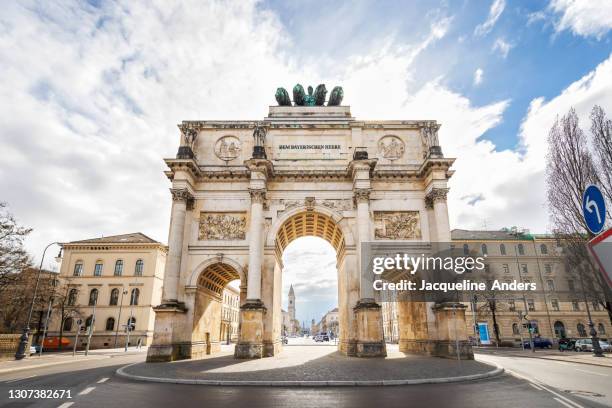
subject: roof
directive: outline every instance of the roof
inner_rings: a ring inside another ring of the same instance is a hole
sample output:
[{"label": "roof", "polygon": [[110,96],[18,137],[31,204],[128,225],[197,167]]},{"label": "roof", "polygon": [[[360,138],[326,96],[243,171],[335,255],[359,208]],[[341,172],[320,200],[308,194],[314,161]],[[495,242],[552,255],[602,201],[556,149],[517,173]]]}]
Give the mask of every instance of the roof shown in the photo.
[{"label": "roof", "polygon": [[139,232],[135,232],[137,233],[133,233],[97,238],[89,239],[85,240],[73,241],[69,242],[69,244],[94,243],[136,243],[140,244],[147,243],[152,243],[159,244],[159,242]]},{"label": "roof", "polygon": [[292,284],[291,284],[289,292],[290,295],[294,294],[294,290]]},{"label": "roof", "polygon": [[499,230],[475,230],[453,229],[451,232],[451,240],[521,240],[546,239],[553,239],[554,236],[546,234],[531,234],[527,231],[518,231],[513,233],[512,230],[506,228]]}]

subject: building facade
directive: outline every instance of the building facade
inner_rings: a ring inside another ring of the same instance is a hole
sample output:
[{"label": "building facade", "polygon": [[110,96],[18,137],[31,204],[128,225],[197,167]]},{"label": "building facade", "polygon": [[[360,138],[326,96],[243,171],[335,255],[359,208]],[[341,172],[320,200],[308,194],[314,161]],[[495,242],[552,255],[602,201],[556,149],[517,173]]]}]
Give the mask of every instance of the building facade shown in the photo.
[{"label": "building facade", "polygon": [[336,307],[325,314],[320,321],[317,326],[320,332],[329,334],[333,336],[333,337],[337,337],[338,333],[339,326],[338,315],[338,308]]},{"label": "building facade", "polygon": [[[576,276],[566,269],[563,252],[553,235],[534,235],[515,229],[505,229],[498,231],[476,231],[456,229],[452,231],[453,246],[465,254],[472,253],[486,254],[490,278],[505,282],[513,281],[536,284],[539,293],[525,294],[517,293],[511,297],[503,297],[495,299],[495,322],[497,323],[501,345],[520,345],[521,340],[526,341],[529,337],[529,326],[534,334],[556,340],[567,337],[576,338],[589,337],[589,324],[585,301],[580,281]],[[494,320],[490,305],[484,295],[477,295],[476,301],[466,302],[466,330],[475,341],[481,337],[488,338],[487,344],[497,343],[494,326]],[[597,302],[589,301],[588,305],[596,331],[601,338],[608,339],[612,328],[608,312]],[[396,341],[397,311],[398,303],[393,299],[387,299],[383,303],[383,317],[385,337],[390,342]],[[484,336],[479,335],[484,330]]]},{"label": "building facade", "polygon": [[127,328],[132,327],[129,336],[129,345],[149,345],[152,341],[154,322],[153,306],[160,304],[167,251],[165,246],[141,233],[128,234],[71,242],[62,244],[63,258],[60,270],[60,278],[67,289],[65,307],[68,312],[62,318],[60,313],[55,313],[50,325],[49,336],[61,336],[68,339],[73,346],[81,322],[77,348],[86,347],[92,325],[90,348],[108,348],[124,346],[128,338]]},{"label": "building facade", "polygon": [[239,290],[228,284],[223,291],[223,296],[221,326],[220,338],[228,344],[232,342],[236,342],[238,338],[239,318],[240,294]]}]

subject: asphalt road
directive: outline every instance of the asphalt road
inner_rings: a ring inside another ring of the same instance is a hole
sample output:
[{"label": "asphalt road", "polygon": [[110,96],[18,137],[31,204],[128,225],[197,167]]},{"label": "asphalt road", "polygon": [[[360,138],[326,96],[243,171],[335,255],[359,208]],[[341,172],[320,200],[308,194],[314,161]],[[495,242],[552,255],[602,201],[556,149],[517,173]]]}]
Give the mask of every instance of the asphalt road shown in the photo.
[{"label": "asphalt road", "polygon": [[[318,407],[417,407],[551,407],[564,408],[599,407],[604,406],[592,399],[570,394],[542,384],[536,380],[528,381],[507,374],[493,379],[474,382],[393,387],[281,388],[246,387],[219,387],[133,382],[115,376],[114,371],[120,366],[143,359],[142,354],[42,368],[35,370],[26,370],[0,376],[0,406],[7,407],[102,407],[117,406],[133,408],[140,407],[179,407],[184,408],[194,406],[219,407]],[[61,400],[11,400],[8,393],[12,389],[66,389],[71,391],[73,398]],[[576,377],[577,373],[569,370],[565,376]],[[548,365],[563,364],[552,361],[542,361]],[[590,370],[592,366],[583,366],[583,370]],[[543,370],[551,371],[547,365]]]}]

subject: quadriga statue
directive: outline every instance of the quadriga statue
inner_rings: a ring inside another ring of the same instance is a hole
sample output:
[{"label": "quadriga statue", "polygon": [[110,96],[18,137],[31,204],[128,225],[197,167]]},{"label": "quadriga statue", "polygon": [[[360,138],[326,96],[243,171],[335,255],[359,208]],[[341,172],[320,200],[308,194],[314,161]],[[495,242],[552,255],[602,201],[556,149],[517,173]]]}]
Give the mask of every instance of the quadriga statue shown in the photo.
[{"label": "quadriga statue", "polygon": [[[307,94],[301,84],[296,84],[293,89],[293,102],[295,106],[325,106],[327,91],[325,84],[319,84],[313,92],[312,86],[308,86],[308,92]],[[337,106],[341,104],[343,97],[343,89],[339,86],[335,86],[332,91],[327,106]],[[285,88],[279,87],[276,92],[275,97],[279,106],[291,106],[291,100],[289,99],[289,95]]]}]

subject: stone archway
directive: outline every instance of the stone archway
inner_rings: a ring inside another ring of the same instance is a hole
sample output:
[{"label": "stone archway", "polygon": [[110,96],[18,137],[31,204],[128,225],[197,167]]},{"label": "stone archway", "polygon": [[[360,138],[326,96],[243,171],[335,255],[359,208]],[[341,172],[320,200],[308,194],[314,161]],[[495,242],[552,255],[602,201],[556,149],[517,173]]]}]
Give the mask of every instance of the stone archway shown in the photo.
[{"label": "stone archway", "polygon": [[[313,235],[326,239],[337,250],[341,352],[354,356],[385,356],[386,350],[383,336],[381,306],[376,302],[370,278],[361,279],[361,244],[378,240],[422,242],[427,241],[449,242],[450,234],[446,202],[447,182],[453,173],[450,168],[454,160],[443,156],[437,137],[438,124],[434,121],[359,121],[352,117],[348,106],[273,106],[263,122],[245,121],[186,121],[180,124],[181,142],[176,158],[166,159],[173,200],[161,305],[155,307],[156,317],[153,343],[148,352],[147,361],[168,361],[202,355],[204,344],[213,348],[214,337],[202,328],[207,326],[206,313],[218,290],[231,273],[224,267],[214,273],[216,261],[228,265],[241,279],[240,332],[234,355],[239,358],[257,358],[276,355],[281,349],[281,307],[282,251],[295,237]],[[405,313],[428,327],[406,327],[405,338],[415,345],[428,340],[436,355],[451,355],[447,329],[456,311],[463,319],[463,308],[427,305]],[[417,227],[399,232],[388,225],[398,219],[408,219]],[[231,139],[233,146],[231,154],[219,147]]]}]

